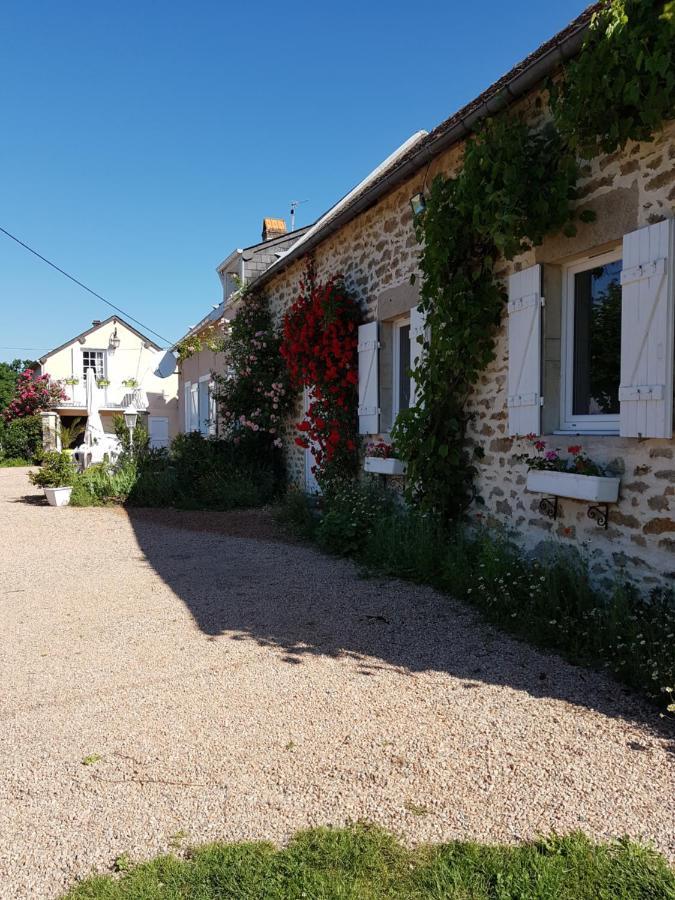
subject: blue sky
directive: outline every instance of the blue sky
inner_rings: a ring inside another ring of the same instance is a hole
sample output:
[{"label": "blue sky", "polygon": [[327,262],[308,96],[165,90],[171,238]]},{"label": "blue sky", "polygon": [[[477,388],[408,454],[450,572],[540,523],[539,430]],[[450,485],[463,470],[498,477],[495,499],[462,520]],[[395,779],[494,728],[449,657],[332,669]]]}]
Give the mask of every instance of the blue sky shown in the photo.
[{"label": "blue sky", "polygon": [[[179,337],[221,298],[215,266],[235,248],[258,240],[263,215],[287,217],[291,199],[310,200],[299,209],[298,225],[310,223],[415,131],[435,127],[584,9],[584,0],[524,0],[403,4],[346,0],[333,6],[303,2],[234,4],[204,0],[96,4],[63,0],[4,0],[0,36],[0,224],[171,341]],[[109,309],[0,234],[0,347],[50,349],[111,313]],[[0,359],[39,355],[34,351],[0,349]]]}]

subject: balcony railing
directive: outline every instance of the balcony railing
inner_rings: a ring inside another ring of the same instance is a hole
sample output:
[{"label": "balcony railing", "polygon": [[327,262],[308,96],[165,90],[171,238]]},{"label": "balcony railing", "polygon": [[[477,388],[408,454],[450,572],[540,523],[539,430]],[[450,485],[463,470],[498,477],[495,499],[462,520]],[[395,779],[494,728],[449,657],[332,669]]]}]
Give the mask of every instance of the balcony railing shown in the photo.
[{"label": "balcony railing", "polygon": [[[142,388],[130,388],[120,384],[111,383],[108,387],[98,387],[98,404],[100,409],[117,409],[122,410],[131,404],[135,405],[137,409],[145,409],[148,405],[147,395]],[[67,396],[66,400],[59,401],[58,407],[69,408],[86,408],[86,386],[83,381],[75,385],[64,384],[64,391]]]}]

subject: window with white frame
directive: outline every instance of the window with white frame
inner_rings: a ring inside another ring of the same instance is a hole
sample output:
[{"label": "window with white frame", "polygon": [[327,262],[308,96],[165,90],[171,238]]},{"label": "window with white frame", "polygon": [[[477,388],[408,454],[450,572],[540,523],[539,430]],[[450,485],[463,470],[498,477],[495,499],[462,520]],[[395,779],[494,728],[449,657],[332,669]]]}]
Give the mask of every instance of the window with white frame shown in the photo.
[{"label": "window with white frame", "polygon": [[621,379],[621,331],[622,301],[621,278],[622,265],[621,250],[616,251],[567,266],[563,272],[563,309],[561,387],[561,423],[563,430],[583,432],[618,433],[620,419],[619,390]]},{"label": "window with white frame", "polygon": [[663,438],[673,437],[673,407],[675,370],[675,219],[671,217],[624,234],[621,248],[609,253],[602,251],[566,266],[536,264],[513,272],[508,279],[508,435],[541,434],[541,428],[580,433]]},{"label": "window with white frame", "polygon": [[83,377],[86,378],[87,372],[89,368],[93,369],[97,379],[105,378],[105,351],[101,350],[88,350],[82,350]]},{"label": "window with white frame", "polygon": [[198,385],[187,381],[184,385],[184,428],[187,433],[198,429],[197,417],[197,413],[195,409],[195,401],[197,398],[197,393]]},{"label": "window with white frame", "polygon": [[393,378],[392,391],[392,422],[400,412],[409,409],[411,396],[411,379],[410,375],[411,361],[411,326],[410,317],[394,321],[393,326],[393,357],[392,374]]}]

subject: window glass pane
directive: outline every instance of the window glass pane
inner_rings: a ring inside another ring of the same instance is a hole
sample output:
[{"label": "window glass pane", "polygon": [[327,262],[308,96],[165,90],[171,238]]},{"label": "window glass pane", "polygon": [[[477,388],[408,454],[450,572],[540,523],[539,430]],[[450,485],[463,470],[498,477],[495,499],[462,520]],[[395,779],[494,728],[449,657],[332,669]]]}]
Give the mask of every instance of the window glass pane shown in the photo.
[{"label": "window glass pane", "polygon": [[399,364],[397,376],[398,384],[399,410],[405,410],[409,408],[410,404],[410,378],[409,374],[410,364],[410,324],[398,328],[398,356]]},{"label": "window glass pane", "polygon": [[96,378],[100,378],[104,377],[104,370],[103,351],[96,351],[86,350],[82,352],[83,368],[83,375],[86,379],[87,370],[90,368],[94,369]]},{"label": "window glass pane", "polygon": [[573,372],[573,415],[619,415],[618,391],[620,380],[621,299],[620,275],[622,266],[621,259],[577,274],[574,278],[574,349]]}]

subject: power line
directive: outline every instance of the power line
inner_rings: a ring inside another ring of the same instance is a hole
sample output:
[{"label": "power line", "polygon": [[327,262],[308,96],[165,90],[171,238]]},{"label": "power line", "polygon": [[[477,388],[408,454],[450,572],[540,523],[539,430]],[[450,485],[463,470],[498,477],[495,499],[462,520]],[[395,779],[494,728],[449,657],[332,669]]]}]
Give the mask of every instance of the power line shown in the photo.
[{"label": "power line", "polygon": [[175,342],[171,341],[147,326],[96,292],[45,257],[4,228],[0,226],[0,231],[57,271],[88,292],[115,310],[127,319],[137,324],[145,331],[149,332],[159,338],[171,347]]},{"label": "power line", "polygon": [[49,348],[39,348],[17,347],[8,347],[0,346],[0,351],[13,351],[36,352],[41,352]]}]

